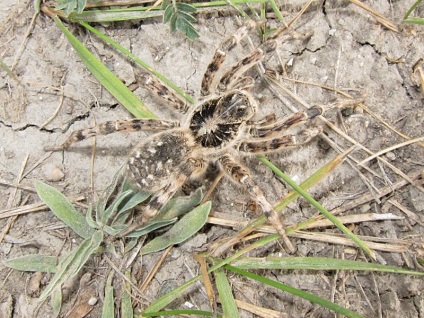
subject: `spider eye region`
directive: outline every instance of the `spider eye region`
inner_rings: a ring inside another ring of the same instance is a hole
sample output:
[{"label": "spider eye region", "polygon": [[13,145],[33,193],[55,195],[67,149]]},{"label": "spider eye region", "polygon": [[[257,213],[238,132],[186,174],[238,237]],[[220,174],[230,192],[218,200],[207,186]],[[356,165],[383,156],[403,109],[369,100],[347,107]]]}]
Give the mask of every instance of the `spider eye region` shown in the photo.
[{"label": "spider eye region", "polygon": [[242,91],[237,90],[229,93],[223,96],[218,102],[217,109],[220,110],[220,117],[225,119],[228,122],[240,121],[244,121],[249,119],[255,114],[256,110],[256,106],[252,98],[246,93]]},{"label": "spider eye region", "polygon": [[190,121],[190,129],[196,141],[204,147],[211,148],[222,148],[226,146],[236,139],[241,133],[244,122],[252,117],[255,113],[256,107],[252,98],[242,91],[236,90],[206,101],[200,105],[193,114]]}]

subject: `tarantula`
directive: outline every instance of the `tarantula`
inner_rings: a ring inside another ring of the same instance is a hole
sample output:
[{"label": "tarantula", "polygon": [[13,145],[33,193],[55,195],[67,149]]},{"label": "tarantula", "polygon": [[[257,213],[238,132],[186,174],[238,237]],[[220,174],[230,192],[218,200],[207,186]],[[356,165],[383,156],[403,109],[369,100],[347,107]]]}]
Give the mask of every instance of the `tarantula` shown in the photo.
[{"label": "tarantula", "polygon": [[67,149],[72,143],[97,135],[104,135],[120,131],[149,131],[156,132],[138,144],[131,150],[126,166],[126,174],[132,183],[144,191],[152,192],[153,196],[142,215],[119,235],[125,236],[153,218],[164,204],[189,180],[198,178],[204,174],[210,162],[216,163],[232,181],[245,187],[251,198],[257,202],[270,222],[282,237],[289,248],[294,249],[285,234],[284,227],[277,213],[252,178],[249,169],[241,164],[238,158],[244,155],[274,152],[284,148],[303,144],[321,132],[320,128],[305,129],[295,134],[283,134],[286,130],[298,124],[303,123],[322,113],[321,109],[314,108],[296,113],[282,121],[277,121],[273,113],[258,120],[253,120],[258,108],[257,101],[249,91],[255,82],[253,78],[246,76],[245,72],[275,50],[277,45],[277,39],[269,39],[226,71],[220,78],[217,75],[227,55],[244,36],[255,29],[260,23],[249,20],[232,35],[223,41],[216,51],[204,75],[201,86],[202,102],[190,108],[169,88],[156,78],[146,74],[142,76],[144,84],[171,105],[185,114],[181,122],[153,119],[138,119],[106,122],[95,127],[73,132],[61,146],[50,148],[49,150]]}]

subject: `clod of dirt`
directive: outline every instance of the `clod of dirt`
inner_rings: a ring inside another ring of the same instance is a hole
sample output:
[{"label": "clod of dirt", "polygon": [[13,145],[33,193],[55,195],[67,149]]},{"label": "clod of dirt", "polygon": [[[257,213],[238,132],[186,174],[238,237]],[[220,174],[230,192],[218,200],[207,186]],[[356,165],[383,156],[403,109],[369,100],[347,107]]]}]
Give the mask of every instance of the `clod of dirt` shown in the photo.
[{"label": "clod of dirt", "polygon": [[43,174],[44,178],[48,181],[55,182],[62,180],[64,178],[64,174],[62,170],[57,167],[56,165],[49,163],[50,164],[46,164],[43,168]]}]

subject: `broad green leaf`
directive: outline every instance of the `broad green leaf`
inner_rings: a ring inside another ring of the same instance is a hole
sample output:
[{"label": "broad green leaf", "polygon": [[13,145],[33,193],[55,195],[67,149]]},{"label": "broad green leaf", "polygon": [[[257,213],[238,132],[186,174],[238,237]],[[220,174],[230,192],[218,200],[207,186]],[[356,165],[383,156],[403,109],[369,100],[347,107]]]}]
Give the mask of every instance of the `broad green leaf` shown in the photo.
[{"label": "broad green leaf", "polygon": [[197,10],[196,9],[194,6],[184,3],[176,3],[176,7],[177,9],[185,12],[189,12],[193,13]]},{"label": "broad green leaf", "polygon": [[6,266],[20,271],[45,272],[54,272],[57,270],[57,266],[59,261],[59,257],[41,255],[39,254],[30,254],[28,255],[22,256],[15,258],[3,261],[1,262]]},{"label": "broad green leaf", "polygon": [[58,317],[60,313],[62,306],[62,291],[59,285],[53,292],[50,301],[51,306],[53,310],[55,317]]},{"label": "broad green leaf", "polygon": [[[131,287],[129,283],[125,281],[125,287],[123,290],[121,300],[121,317],[124,318],[133,318],[134,316],[133,308],[132,303],[132,298],[130,294],[131,292]],[[127,278],[131,278],[131,271],[128,271],[124,273]]]},{"label": "broad green leaf", "polygon": [[200,37],[199,33],[197,31],[192,25],[188,25],[185,31],[186,36],[191,40],[194,40]]},{"label": "broad green leaf", "polygon": [[[177,222],[177,217],[191,210],[200,203],[203,196],[201,189],[199,188],[188,196],[181,196],[171,199],[161,210],[157,217],[135,231],[134,231],[125,237],[139,237],[143,235],[153,231],[157,229],[171,224]],[[127,226],[120,226],[120,224],[116,222],[116,226],[113,227],[116,229],[122,230]]]},{"label": "broad green leaf", "polygon": [[189,21],[188,21],[183,17],[180,15],[179,15],[176,21],[176,25],[177,29],[181,31],[183,33],[191,40],[193,40],[197,38],[198,37],[198,33],[197,32]]},{"label": "broad green leaf", "polygon": [[40,181],[35,181],[35,187],[39,196],[42,200],[52,211],[55,215],[67,225],[76,233],[80,236],[84,238],[89,238],[94,233],[94,229],[93,229],[87,224],[85,216],[79,213],[68,199],[60,192],[54,188]]},{"label": "broad green leaf", "polygon": [[153,253],[164,249],[169,246],[174,244],[178,244],[184,241],[199,231],[203,226],[206,222],[211,208],[211,203],[209,201],[194,209],[181,218],[170,230],[163,235],[154,239],[144,246],[141,250],[143,254]]},{"label": "broad green leaf", "polygon": [[232,317],[236,318],[239,317],[238,307],[233,296],[231,287],[229,283],[226,274],[221,267],[214,272],[216,285],[219,295],[220,302],[221,302],[224,314],[224,317]]},{"label": "broad green leaf", "polygon": [[133,191],[132,190],[128,190],[126,191],[118,194],[114,201],[107,208],[105,211],[102,211],[101,222],[102,225],[106,224],[113,213],[113,212],[117,210],[119,206],[124,200],[129,198],[133,193]]},{"label": "broad green leaf", "polygon": [[161,9],[163,10],[169,5],[170,1],[171,0],[163,0],[161,4]]},{"label": "broad green leaf", "polygon": [[165,23],[169,22],[170,19],[174,12],[174,8],[172,4],[171,4],[167,6],[164,12],[163,17],[163,23]]},{"label": "broad green leaf", "polygon": [[174,218],[186,213],[199,204],[203,198],[203,194],[201,188],[199,188],[187,196],[179,196],[171,199],[161,210],[157,218],[162,220]]},{"label": "broad green leaf", "polygon": [[124,200],[122,202],[118,209],[118,214],[130,210],[141,203],[148,199],[151,194],[147,192],[139,191],[137,188],[133,187],[125,178],[121,192],[129,190],[131,190],[133,194]]},{"label": "broad green leaf", "polygon": [[115,317],[114,312],[114,298],[113,287],[109,284],[108,284],[105,289],[105,293],[103,305],[102,310],[102,318],[113,318]]},{"label": "broad green leaf", "polygon": [[92,207],[89,207],[86,213],[86,221],[89,226],[95,229],[99,228],[99,226],[97,222],[93,219],[92,211]]},{"label": "broad green leaf", "polygon": [[196,20],[196,18],[195,18],[191,15],[185,12],[181,11],[178,13],[180,17],[185,19],[186,20],[190,23],[191,22],[195,22]]},{"label": "broad green leaf", "polygon": [[[175,223],[177,221],[177,217],[172,219],[166,220],[154,220],[134,231],[125,236],[126,237],[132,238],[139,237],[162,227]],[[120,227],[116,227],[116,229],[121,229],[118,233],[122,230],[126,228],[126,226],[122,226]]]},{"label": "broad green leaf", "polygon": [[81,13],[84,9],[86,4],[86,0],[57,0],[56,10],[64,9],[65,14],[68,15],[73,11],[76,9],[77,13]]},{"label": "broad green leaf", "polygon": [[56,288],[60,286],[68,279],[75,276],[80,270],[84,265],[92,254],[98,249],[103,240],[103,235],[102,231],[96,231],[91,238],[85,240],[75,249],[66,255],[60,262],[57,267],[57,271],[48,285],[38,299],[42,300],[46,299]]},{"label": "broad green leaf", "polygon": [[175,32],[176,28],[177,18],[178,20],[178,15],[174,13],[171,17],[170,20],[170,32],[173,33]]}]

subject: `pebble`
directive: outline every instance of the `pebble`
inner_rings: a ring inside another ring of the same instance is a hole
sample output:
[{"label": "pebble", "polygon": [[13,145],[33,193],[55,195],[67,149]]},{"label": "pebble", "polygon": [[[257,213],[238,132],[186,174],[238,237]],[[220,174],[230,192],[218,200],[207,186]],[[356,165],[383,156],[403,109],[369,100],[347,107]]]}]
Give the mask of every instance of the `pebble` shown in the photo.
[{"label": "pebble", "polygon": [[390,161],[394,161],[396,159],[396,155],[392,152],[387,152],[386,154],[386,158]]},{"label": "pebble", "polygon": [[50,163],[43,166],[43,174],[44,178],[48,181],[55,182],[62,180],[64,178],[64,174],[61,169],[60,169],[55,165]]},{"label": "pebble", "polygon": [[92,306],[96,305],[96,304],[98,300],[96,297],[92,297],[88,300],[87,304],[88,302],[88,305]]}]

